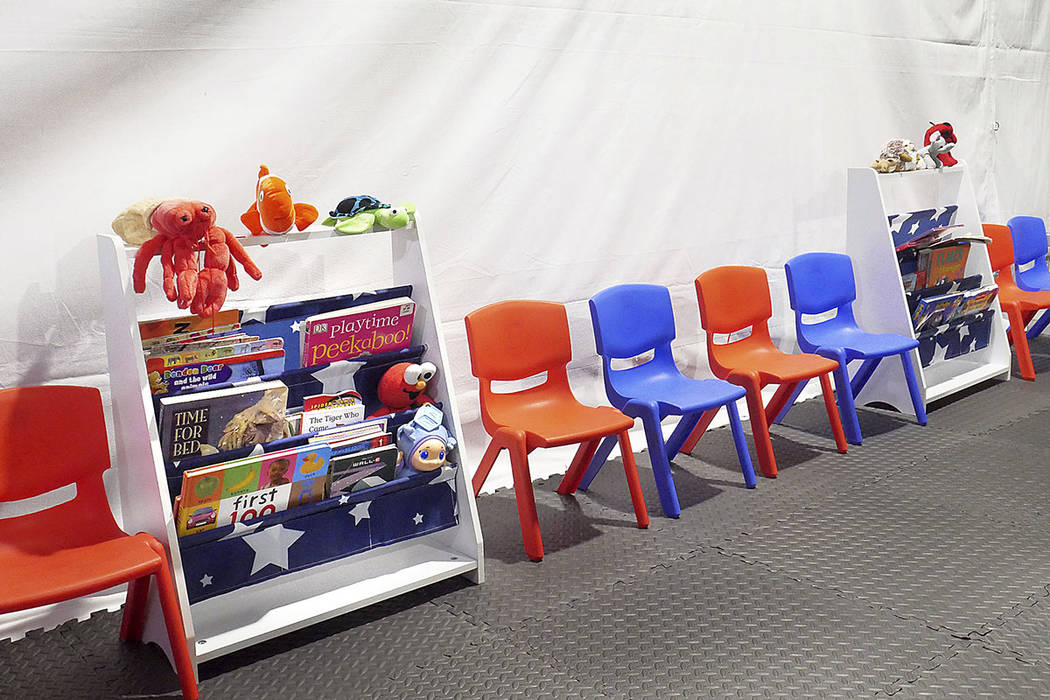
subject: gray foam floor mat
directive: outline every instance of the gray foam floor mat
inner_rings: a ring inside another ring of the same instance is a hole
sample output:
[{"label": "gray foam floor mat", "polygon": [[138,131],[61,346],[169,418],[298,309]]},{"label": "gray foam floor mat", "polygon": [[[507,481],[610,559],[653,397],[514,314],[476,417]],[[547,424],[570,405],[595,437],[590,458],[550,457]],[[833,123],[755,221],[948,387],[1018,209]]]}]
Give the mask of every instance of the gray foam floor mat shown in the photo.
[{"label": "gray foam floor mat", "polygon": [[[487,582],[480,587],[455,578],[215,660],[200,667],[202,698],[531,697],[539,698],[740,697],[1050,697],[1050,541],[1050,341],[1033,341],[1038,380],[987,383],[932,406],[926,428],[896,413],[869,408],[859,411],[864,443],[841,455],[835,451],[821,400],[799,403],[772,432],[781,475],[745,490],[728,430],[711,430],[690,455],[677,455],[672,466],[683,511],[678,520],[662,516],[646,451],[637,460],[652,523],[647,531],[636,528],[620,460],[611,460],[587,491],[569,497],[555,494],[558,478],[534,483],[546,559],[536,564],[524,557],[513,490],[482,496],[477,500],[485,537]],[[106,613],[0,645],[0,698],[178,698],[177,680],[157,648],[119,643],[119,613]]]}]

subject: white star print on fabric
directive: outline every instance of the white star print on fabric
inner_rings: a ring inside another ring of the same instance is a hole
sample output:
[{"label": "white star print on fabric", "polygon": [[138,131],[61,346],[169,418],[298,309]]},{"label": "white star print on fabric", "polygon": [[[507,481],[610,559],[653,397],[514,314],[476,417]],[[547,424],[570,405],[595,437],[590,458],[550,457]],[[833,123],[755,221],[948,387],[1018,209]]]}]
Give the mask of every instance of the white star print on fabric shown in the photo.
[{"label": "white star print on fabric", "polygon": [[273,564],[283,569],[288,569],[288,550],[305,532],[287,529],[281,524],[277,524],[266,529],[243,537],[243,541],[255,551],[255,556],[250,575],[253,575],[268,565]]}]

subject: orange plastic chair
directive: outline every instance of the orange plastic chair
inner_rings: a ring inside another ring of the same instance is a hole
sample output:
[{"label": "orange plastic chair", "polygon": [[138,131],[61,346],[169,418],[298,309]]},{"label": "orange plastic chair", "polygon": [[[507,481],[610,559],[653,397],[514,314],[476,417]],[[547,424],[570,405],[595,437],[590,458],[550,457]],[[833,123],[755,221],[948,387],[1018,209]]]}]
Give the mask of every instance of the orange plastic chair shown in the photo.
[{"label": "orange plastic chair", "polygon": [[[579,443],[579,447],[557,490],[561,495],[575,492],[602,438],[617,434],[638,528],[648,527],[649,520],[627,431],[635,421],[612,407],[590,407],[579,403],[572,393],[567,378],[566,367],[572,355],[567,317],[564,305],[549,302],[516,300],[496,303],[471,312],[465,319],[472,374],[480,380],[481,421],[492,439],[473,478],[475,495],[479,492],[501,450],[507,449],[510,455],[515,493],[526,554],[534,561],[541,561],[544,555],[527,456],[535,449]],[[511,393],[495,393],[491,382],[521,380],[546,372],[546,379],[541,385]]]},{"label": "orange plastic chair", "polygon": [[[838,368],[838,361],[808,353],[788,354],[775,347],[769,334],[768,321],[772,314],[771,300],[765,271],[759,267],[725,266],[708,270],[697,277],[695,283],[702,325],[706,332],[709,362],[715,376],[745,388],[753,435],[762,473],[769,478],[777,477],[777,467],[769,434],[769,424],[779,419],[792,403],[800,383],[819,377],[827,412],[838,451],[845,454],[847,445],[831,385],[830,374]],[[752,329],[749,337],[722,344],[716,342],[716,334],[732,334],[748,328]],[[763,406],[761,388],[769,384],[780,385],[767,406]],[[691,434],[680,451],[691,452],[700,436]]]},{"label": "orange plastic chair", "polygon": [[983,224],[983,233],[993,240],[988,245],[989,260],[999,288],[998,297],[1001,309],[1007,314],[1009,322],[1008,339],[1015,349],[1022,378],[1031,381],[1035,380],[1035,372],[1025,328],[1035,315],[1042,309],[1050,309],[1050,291],[1023,291],[1017,284],[1012,270],[1015,259],[1010,227],[1005,225],[995,224]]},{"label": "orange plastic chair", "polygon": [[155,576],[183,697],[191,700],[199,697],[176,596],[163,545],[154,537],[144,532],[131,537],[119,529],[108,506],[102,475],[109,467],[109,452],[99,390],[71,385],[0,389],[0,498],[0,502],[17,501],[38,496],[75,482],[76,493],[72,500],[28,514],[0,520],[0,613],[14,612],[95,593],[122,583],[129,584],[120,633],[125,641],[141,641],[150,576]]}]

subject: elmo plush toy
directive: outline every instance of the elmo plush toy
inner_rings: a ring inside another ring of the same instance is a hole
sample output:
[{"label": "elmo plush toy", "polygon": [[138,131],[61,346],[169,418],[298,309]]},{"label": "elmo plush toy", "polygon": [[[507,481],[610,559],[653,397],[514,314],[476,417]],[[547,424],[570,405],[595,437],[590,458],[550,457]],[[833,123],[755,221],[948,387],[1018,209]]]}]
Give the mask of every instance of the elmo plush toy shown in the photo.
[{"label": "elmo plush toy", "polygon": [[377,395],[383,406],[369,417],[382,416],[420,407],[425,404],[433,404],[434,400],[425,393],[428,382],[435,376],[437,369],[435,365],[429,362],[419,364],[404,362],[391,366],[382,376],[377,386]]}]

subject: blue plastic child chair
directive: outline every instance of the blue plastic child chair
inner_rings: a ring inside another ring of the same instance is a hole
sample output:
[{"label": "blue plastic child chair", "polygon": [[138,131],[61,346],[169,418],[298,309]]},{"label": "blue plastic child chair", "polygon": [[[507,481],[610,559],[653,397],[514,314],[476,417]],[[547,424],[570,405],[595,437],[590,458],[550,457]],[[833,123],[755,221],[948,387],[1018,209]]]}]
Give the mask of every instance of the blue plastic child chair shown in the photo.
[{"label": "blue plastic child chair", "polygon": [[[851,304],[856,300],[855,278],[850,257],[844,254],[815,252],[796,256],[785,264],[790,304],[795,313],[798,344],[803,351],[838,360],[839,366],[834,375],[840,413],[849,442],[860,445],[862,437],[855,406],[855,400],[882,359],[894,355],[900,355],[909,392],[919,425],[926,425],[927,419],[924,404],[911,359],[911,351],[919,346],[917,340],[893,333],[869,333],[858,327]],[[833,318],[815,323],[805,323],[802,316],[825,314],[832,310],[836,312]],[[847,366],[851,360],[864,360],[851,380]]]},{"label": "blue plastic child chair", "polygon": [[[662,509],[670,517],[679,517],[681,510],[670,469],[668,455],[677,453],[687,437],[698,425],[707,426],[721,407],[725,405],[746,486],[753,489],[756,479],[735,402],[745,396],[745,389],[718,379],[697,380],[684,376],[675,364],[670,344],[676,335],[671,299],[668,289],[659,285],[629,284],[607,288],[590,299],[590,308],[597,349],[603,360],[603,374],[608,400],[625,415],[642,419]],[[580,486],[585,490],[606,460],[615,441],[606,439],[594,456]],[[627,369],[612,369],[612,360],[636,357],[653,351],[652,360]],[[671,436],[664,442],[660,420],[671,415],[683,416]]]},{"label": "blue plastic child chair", "polygon": [[[1016,268],[1015,281],[1023,291],[1050,291],[1050,271],[1047,264],[1048,247],[1045,224],[1042,218],[1031,216],[1015,216],[1006,223],[1010,228],[1014,251],[1014,260]],[[1027,338],[1034,338],[1040,335],[1050,322],[1050,312],[1045,312],[1026,332]],[[1020,269],[1027,264],[1032,266],[1024,270]]]}]

